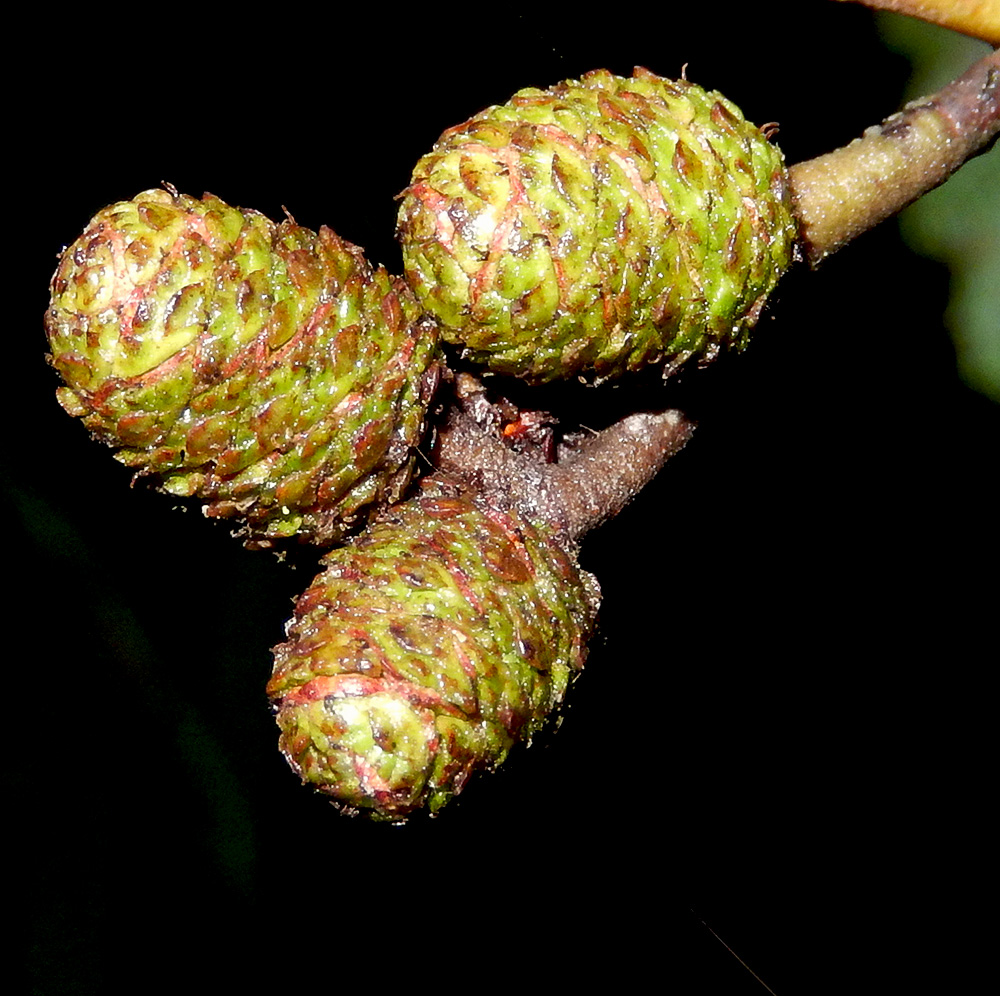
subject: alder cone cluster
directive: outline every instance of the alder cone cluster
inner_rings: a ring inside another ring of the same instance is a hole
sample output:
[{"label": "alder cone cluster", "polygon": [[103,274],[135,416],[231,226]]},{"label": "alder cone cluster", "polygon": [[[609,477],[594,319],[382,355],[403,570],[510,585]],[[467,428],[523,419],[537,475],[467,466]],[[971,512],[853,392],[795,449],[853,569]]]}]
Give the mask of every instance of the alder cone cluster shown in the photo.
[{"label": "alder cone cluster", "polygon": [[[741,348],[793,252],[795,235],[780,152],[721,95],[637,70],[630,80],[600,70],[545,90],[529,89],[449,130],[417,166],[398,213],[407,282],[368,264],[360,250],[324,227],[318,233],[221,202],[157,189],[103,209],[61,257],[46,318],[52,364],[65,380],[58,400],[127,465],[171,494],[198,497],[209,515],[234,521],[251,547],[295,537],[330,547],[367,523],[368,528],[325,556],[321,573],[298,600],[268,686],[286,758],[301,778],[346,810],[396,822],[424,807],[434,813],[462,790],[472,772],[501,764],[514,744],[530,738],[557,709],[584,659],[600,599],[596,580],[576,564],[575,547],[518,488],[494,484],[490,495],[470,493],[434,474],[411,499],[405,496],[440,368],[439,334],[488,370],[542,382],[574,375],[597,381],[649,365],[709,360],[724,346]],[[558,490],[540,460],[530,480]],[[605,514],[596,508],[574,537]]]}]

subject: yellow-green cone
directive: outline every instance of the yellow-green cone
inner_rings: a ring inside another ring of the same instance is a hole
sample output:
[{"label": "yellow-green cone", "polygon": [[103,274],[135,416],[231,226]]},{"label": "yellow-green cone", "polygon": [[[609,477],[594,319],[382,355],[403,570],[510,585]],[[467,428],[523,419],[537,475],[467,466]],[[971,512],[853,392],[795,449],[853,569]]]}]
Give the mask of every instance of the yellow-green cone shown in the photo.
[{"label": "yellow-green cone", "polygon": [[540,382],[573,375],[605,378],[655,362],[678,363],[693,356],[705,361],[726,345],[742,347],[776,281],[791,261],[795,229],[785,188],[785,170],[780,152],[726,98],[685,81],[669,81],[638,68],[630,80],[599,70],[547,90],[523,89],[503,106],[492,107],[444,133],[432,151],[418,162],[400,208],[398,226],[407,278],[422,306],[442,323],[444,337],[493,370]]},{"label": "yellow-green cone", "polygon": [[435,812],[461,790],[472,771],[501,764],[514,742],[531,736],[561,701],[572,672],[582,666],[598,600],[597,582],[579,567],[545,528],[532,525],[519,512],[504,511],[430,481],[418,497],[392,507],[361,536],[324,557],[324,570],[298,601],[286,642],[275,649],[275,672],[267,689],[276,707],[282,751],[303,780],[329,795],[340,807],[388,820],[400,820],[421,806]]},{"label": "yellow-green cone", "polygon": [[317,234],[288,220],[277,225],[257,212],[235,208],[210,195],[200,199],[154,189],[102,210],[63,255],[52,284],[46,323],[53,364],[67,384],[57,392],[61,405],[117,451],[116,457],[172,494],[199,497],[212,517],[240,517],[251,544],[264,545],[293,534],[321,543],[331,543],[382,499],[395,499],[408,481],[429,398],[438,339],[433,323],[423,318],[404,284],[369,264],[358,249],[324,228]]}]

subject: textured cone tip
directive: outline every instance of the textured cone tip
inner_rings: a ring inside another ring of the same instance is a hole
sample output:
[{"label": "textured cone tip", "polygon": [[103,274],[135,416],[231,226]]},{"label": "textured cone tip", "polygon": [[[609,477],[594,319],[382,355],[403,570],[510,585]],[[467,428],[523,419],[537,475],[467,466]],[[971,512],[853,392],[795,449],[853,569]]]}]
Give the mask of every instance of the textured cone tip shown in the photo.
[{"label": "textured cone tip", "polygon": [[67,384],[56,393],[62,405],[116,451],[116,458],[176,496],[198,496],[209,516],[241,520],[253,546],[294,535],[322,543],[330,543],[380,501],[396,498],[409,479],[428,401],[429,371],[437,356],[436,329],[421,314],[405,285],[367,262],[359,249],[324,228],[318,234],[287,220],[278,225],[256,212],[235,208],[208,194],[200,199],[156,189],[99,211],[80,238],[65,250],[52,281],[46,324],[52,363]]},{"label": "textured cone tip", "polygon": [[281,749],[297,774],[344,809],[395,822],[421,808],[435,812],[462,790],[473,771],[497,767],[517,741],[530,738],[561,703],[572,673],[582,667],[599,597],[596,582],[545,533],[513,512],[502,512],[431,482],[420,496],[392,508],[362,535],[324,558],[324,570],[297,603],[286,642],[275,649],[275,671],[267,690],[277,710]]},{"label": "textured cone tip", "polygon": [[726,98],[683,80],[665,80],[638,68],[630,80],[600,70],[545,90],[527,89],[444,133],[431,152],[418,162],[400,206],[398,225],[406,276],[422,306],[442,323],[444,337],[493,370],[539,382],[575,375],[606,378],[653,363],[674,365],[692,357],[707,361],[724,346],[742,347],[776,281],[791,261],[795,234],[781,153]]},{"label": "textured cone tip", "polygon": [[421,803],[438,744],[433,713],[409,702],[404,693],[372,684],[366,694],[363,682],[318,682],[325,694],[313,699],[318,690],[316,684],[282,698],[277,718],[285,756],[304,782],[316,784],[347,810],[364,809],[383,819],[402,819]]}]

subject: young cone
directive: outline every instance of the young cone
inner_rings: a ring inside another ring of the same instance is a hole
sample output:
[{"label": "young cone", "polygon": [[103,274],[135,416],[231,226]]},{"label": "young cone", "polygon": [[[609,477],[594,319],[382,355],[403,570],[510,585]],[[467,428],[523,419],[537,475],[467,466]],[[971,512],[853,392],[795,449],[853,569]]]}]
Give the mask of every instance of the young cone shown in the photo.
[{"label": "young cone", "polygon": [[549,530],[523,517],[430,478],[421,495],[391,508],[351,544],[325,555],[322,572],[297,603],[286,642],[275,649],[275,671],[267,689],[276,707],[281,749],[296,773],[345,808],[385,820],[400,820],[421,806],[435,812],[461,790],[472,771],[501,764],[515,741],[529,737],[561,702],[571,675],[582,666],[599,599],[596,581],[579,567]]},{"label": "young cone", "polygon": [[724,345],[742,347],[776,281],[791,261],[795,236],[781,153],[723,97],[684,80],[669,81],[638,68],[630,80],[599,70],[546,90],[526,89],[443,134],[432,151],[417,164],[397,218],[407,278],[422,306],[442,323],[443,335],[489,369],[539,382],[575,375],[609,377],[659,361],[674,365],[694,356],[707,361]]},{"label": "young cone", "polygon": [[395,499],[408,481],[434,378],[437,338],[433,323],[423,318],[405,285],[367,263],[360,250],[324,228],[317,234],[289,219],[277,225],[257,212],[235,208],[208,194],[200,199],[154,189],[102,210],[63,255],[53,280],[46,324],[53,364],[67,384],[56,393],[62,406],[118,452],[115,457],[173,494],[201,498],[210,517],[242,517],[249,545],[266,545],[291,534],[329,544],[382,499]]},{"label": "young cone", "polygon": [[577,541],[585,532],[621,509],[684,444],[694,427],[679,411],[632,415],[573,447],[562,447],[557,464],[544,463],[545,445],[519,453],[501,444],[484,400],[467,396],[469,411],[453,407],[439,433],[435,457],[448,470],[422,482],[422,494],[392,507],[349,545],[326,555],[321,573],[297,603],[286,642],[275,649],[275,669],[268,690],[276,709],[282,751],[299,775],[346,809],[397,822],[421,806],[435,812],[462,789],[472,771],[500,765],[515,742],[530,737],[561,703],[570,678],[583,664],[599,601],[597,581],[576,564]]}]

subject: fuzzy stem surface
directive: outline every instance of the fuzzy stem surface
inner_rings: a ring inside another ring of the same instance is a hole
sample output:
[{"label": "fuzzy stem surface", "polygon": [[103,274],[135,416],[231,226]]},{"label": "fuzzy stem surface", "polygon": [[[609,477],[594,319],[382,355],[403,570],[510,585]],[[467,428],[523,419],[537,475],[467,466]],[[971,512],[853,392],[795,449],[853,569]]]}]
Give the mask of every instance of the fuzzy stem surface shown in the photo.
[{"label": "fuzzy stem surface", "polygon": [[439,471],[459,478],[501,502],[513,504],[533,521],[546,523],[557,528],[570,543],[576,542],[587,532],[613,517],[649,483],[670,457],[681,450],[695,429],[694,423],[678,410],[633,414],[590,437],[575,448],[564,450],[558,463],[546,464],[524,453],[515,452],[457,408],[452,408],[439,434],[433,457]]},{"label": "fuzzy stem surface", "polygon": [[932,96],[915,101],[845,147],[790,168],[789,179],[795,212],[799,221],[802,244],[810,264],[814,266],[848,242],[944,182],[966,159],[986,150],[1000,130],[1000,52],[994,52],[975,63],[967,72]]}]

